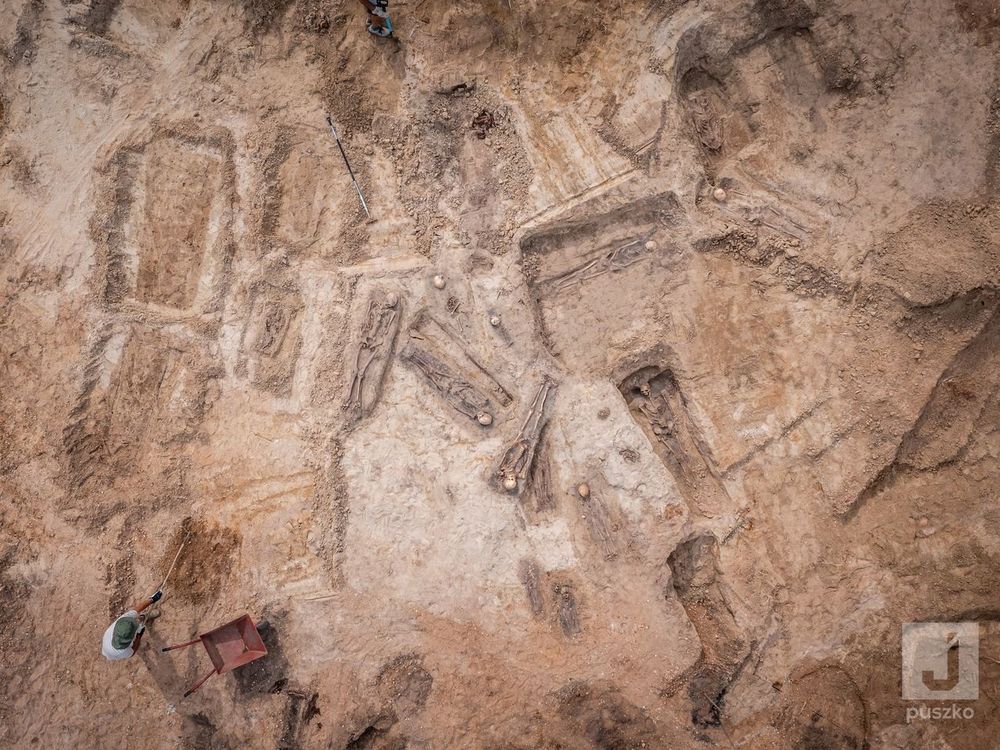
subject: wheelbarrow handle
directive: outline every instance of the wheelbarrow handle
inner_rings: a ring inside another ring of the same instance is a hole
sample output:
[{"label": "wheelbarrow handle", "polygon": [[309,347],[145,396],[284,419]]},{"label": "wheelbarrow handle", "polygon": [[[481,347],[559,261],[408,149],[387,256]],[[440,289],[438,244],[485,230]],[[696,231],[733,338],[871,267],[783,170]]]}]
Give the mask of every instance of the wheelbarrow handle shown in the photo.
[{"label": "wheelbarrow handle", "polygon": [[202,641],[199,637],[195,639],[184,643],[169,646],[161,647],[161,652],[166,652],[172,650],[183,648],[193,645]]},{"label": "wheelbarrow handle", "polygon": [[187,698],[188,697],[199,689],[212,675],[216,673],[216,669],[214,668],[206,674],[203,678],[192,687],[184,693],[183,698]]}]

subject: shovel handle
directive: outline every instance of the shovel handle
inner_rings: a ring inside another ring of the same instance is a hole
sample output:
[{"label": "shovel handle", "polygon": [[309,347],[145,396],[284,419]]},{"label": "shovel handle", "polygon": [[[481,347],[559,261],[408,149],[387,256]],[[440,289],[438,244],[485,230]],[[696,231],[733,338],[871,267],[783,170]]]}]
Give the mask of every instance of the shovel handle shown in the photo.
[{"label": "shovel handle", "polygon": [[158,588],[158,591],[162,591],[166,584],[188,539],[190,535],[190,531],[185,535],[176,553],[165,577]]},{"label": "shovel handle", "polygon": [[162,647],[160,652],[166,652],[172,650],[183,648],[199,643],[202,639],[198,638],[184,643],[168,646]]}]

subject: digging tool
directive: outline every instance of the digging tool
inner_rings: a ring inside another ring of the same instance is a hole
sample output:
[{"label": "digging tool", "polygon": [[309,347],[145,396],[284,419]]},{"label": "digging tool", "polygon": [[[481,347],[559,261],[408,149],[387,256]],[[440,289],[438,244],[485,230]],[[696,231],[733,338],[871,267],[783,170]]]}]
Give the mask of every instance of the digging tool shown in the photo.
[{"label": "digging tool", "polygon": [[179,556],[190,536],[190,532],[185,534],[165,577],[157,590],[162,591],[164,588],[178,560]]},{"label": "digging tool", "polygon": [[354,186],[356,190],[362,206],[369,220],[373,219],[372,218],[361,189],[358,183],[338,134],[336,128],[330,115],[326,115],[326,121],[337,144]]}]

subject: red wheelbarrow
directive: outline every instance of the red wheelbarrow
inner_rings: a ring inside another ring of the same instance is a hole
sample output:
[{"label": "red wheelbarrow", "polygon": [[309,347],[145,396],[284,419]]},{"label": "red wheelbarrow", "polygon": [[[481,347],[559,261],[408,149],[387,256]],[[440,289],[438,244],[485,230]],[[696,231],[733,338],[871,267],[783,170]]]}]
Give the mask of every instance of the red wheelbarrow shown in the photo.
[{"label": "red wheelbarrow", "polygon": [[222,674],[267,655],[267,650],[252,618],[247,614],[224,625],[203,634],[191,641],[161,648],[161,652],[184,648],[199,643],[203,644],[213,663],[213,669],[183,694],[185,698],[197,691],[213,674]]}]

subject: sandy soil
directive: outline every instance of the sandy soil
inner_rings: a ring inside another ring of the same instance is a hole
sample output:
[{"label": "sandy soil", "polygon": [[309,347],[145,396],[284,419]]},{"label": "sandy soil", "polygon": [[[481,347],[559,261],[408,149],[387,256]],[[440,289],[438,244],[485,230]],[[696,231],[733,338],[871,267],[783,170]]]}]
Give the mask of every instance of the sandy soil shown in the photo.
[{"label": "sandy soil", "polygon": [[[0,0],[0,747],[629,749],[634,748],[981,749],[995,745],[1000,703],[1000,430],[1000,12],[992,0],[393,1],[396,39],[370,38],[356,2],[306,0]],[[971,720],[906,721],[900,685],[902,622],[978,620],[981,691]],[[268,657],[180,698],[209,665],[203,650],[157,651],[246,612],[267,623]],[[113,616],[157,585],[186,532],[190,539],[139,656],[120,664],[101,659],[100,636]],[[323,118],[335,117],[375,218],[367,222]]]}]

